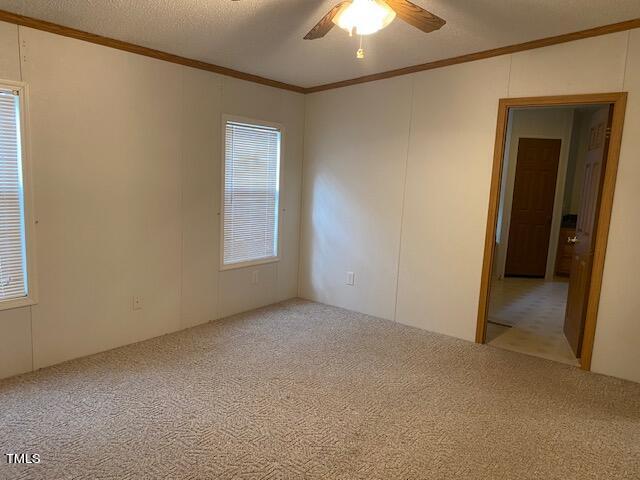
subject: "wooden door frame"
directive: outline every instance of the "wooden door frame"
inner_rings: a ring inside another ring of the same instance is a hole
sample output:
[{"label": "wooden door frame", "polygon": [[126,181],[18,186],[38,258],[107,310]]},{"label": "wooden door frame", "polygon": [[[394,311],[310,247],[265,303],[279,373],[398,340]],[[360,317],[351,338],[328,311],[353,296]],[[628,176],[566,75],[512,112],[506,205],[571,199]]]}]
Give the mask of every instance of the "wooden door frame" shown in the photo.
[{"label": "wooden door frame", "polygon": [[536,97],[508,98],[500,99],[499,103],[487,222],[478,311],[476,338],[476,343],[485,343],[490,290],[496,243],[495,236],[497,221],[505,144],[510,109],[527,107],[570,106],[604,104],[610,104],[614,107],[609,147],[605,168],[596,235],[595,248],[581,353],[581,369],[590,370],[605,259],[622,137],[627,97],[627,92],[609,93]]}]

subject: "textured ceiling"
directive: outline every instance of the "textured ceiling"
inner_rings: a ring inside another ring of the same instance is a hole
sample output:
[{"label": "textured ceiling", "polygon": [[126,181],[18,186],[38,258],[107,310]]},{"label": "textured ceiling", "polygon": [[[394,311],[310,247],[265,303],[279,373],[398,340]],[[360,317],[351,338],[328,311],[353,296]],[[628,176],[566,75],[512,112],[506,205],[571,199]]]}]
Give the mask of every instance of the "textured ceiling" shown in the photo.
[{"label": "textured ceiling", "polygon": [[448,21],[440,31],[425,34],[397,19],[386,29],[365,39],[366,59],[356,60],[357,39],[335,27],[324,39],[306,41],[301,38],[339,0],[0,0],[0,9],[45,20],[148,47],[301,86],[308,87],[531,40],[575,31],[640,17],[640,0],[412,0]]}]

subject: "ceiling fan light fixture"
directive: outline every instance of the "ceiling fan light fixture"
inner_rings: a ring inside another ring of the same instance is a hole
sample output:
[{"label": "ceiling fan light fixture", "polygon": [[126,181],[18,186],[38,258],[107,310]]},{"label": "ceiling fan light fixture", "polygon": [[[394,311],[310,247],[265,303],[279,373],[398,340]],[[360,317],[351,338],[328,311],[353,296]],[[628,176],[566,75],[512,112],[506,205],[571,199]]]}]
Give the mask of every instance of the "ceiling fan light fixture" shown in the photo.
[{"label": "ceiling fan light fixture", "polygon": [[343,7],[335,16],[332,21],[337,25],[351,34],[355,33],[359,35],[370,35],[388,26],[396,18],[396,13],[383,0],[353,0],[351,3]]}]

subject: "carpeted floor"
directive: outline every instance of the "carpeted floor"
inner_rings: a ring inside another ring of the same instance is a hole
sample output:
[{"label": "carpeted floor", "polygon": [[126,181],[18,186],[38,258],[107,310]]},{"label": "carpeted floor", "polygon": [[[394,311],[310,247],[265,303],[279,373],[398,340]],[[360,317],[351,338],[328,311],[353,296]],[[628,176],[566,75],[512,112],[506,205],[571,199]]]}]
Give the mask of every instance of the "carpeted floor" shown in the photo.
[{"label": "carpeted floor", "polygon": [[299,299],[0,382],[0,451],[41,454],[40,465],[9,465],[0,457],[0,478],[5,479],[333,479],[640,479],[640,385],[581,371],[577,368],[487,346],[482,346]]}]

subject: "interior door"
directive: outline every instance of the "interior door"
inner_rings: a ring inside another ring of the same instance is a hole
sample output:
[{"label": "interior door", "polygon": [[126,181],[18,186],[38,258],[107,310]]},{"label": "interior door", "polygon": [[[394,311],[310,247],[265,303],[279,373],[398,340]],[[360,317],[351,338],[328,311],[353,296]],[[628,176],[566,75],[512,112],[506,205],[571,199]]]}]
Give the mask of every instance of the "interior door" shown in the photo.
[{"label": "interior door", "polygon": [[559,139],[545,139],[521,138],[519,142],[510,222],[505,270],[505,276],[545,277],[545,273],[549,246],[561,142]]},{"label": "interior door", "polygon": [[585,162],[585,170],[575,236],[566,240],[575,244],[570,274],[569,288],[564,327],[564,333],[575,354],[579,358],[582,345],[594,253],[599,206],[609,141],[609,135],[612,118],[612,109],[609,105],[595,112],[592,116],[589,129],[588,147]]}]

